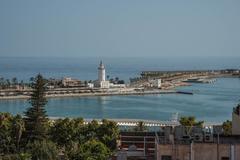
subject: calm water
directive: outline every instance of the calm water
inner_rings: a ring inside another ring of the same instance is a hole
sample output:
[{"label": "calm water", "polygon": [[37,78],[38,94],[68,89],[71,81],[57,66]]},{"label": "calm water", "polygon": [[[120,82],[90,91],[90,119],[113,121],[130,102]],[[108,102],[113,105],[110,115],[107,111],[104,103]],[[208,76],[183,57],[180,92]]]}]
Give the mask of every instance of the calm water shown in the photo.
[{"label": "calm water", "polygon": [[[172,114],[177,112],[181,115],[193,115],[197,117],[197,119],[213,122],[220,122],[227,119],[231,119],[232,108],[240,101],[240,78],[222,78],[217,80],[217,82],[213,84],[195,84],[192,86],[179,88],[179,90],[192,91],[195,95],[183,95],[177,94],[134,96],[114,96],[110,97],[106,96],[102,97],[89,97],[67,98],[59,98],[49,99],[49,102],[46,108],[49,116],[58,117],[73,117],[96,118],[128,118],[141,119],[164,120],[168,120]],[[21,114],[29,105],[26,100],[2,100],[0,103],[0,111],[5,112],[10,112],[14,114],[19,113]]]}]

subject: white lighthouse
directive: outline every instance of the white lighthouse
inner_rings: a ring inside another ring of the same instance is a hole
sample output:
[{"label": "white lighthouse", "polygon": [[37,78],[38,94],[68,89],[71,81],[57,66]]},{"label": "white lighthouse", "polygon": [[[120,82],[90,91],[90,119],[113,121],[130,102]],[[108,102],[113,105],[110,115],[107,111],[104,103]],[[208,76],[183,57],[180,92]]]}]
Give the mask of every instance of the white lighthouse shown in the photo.
[{"label": "white lighthouse", "polygon": [[98,78],[96,86],[102,88],[109,88],[110,85],[108,80],[107,82],[105,78],[106,77],[105,74],[105,68],[103,63],[102,62],[101,60],[100,63],[100,64],[98,68]]},{"label": "white lighthouse", "polygon": [[103,63],[102,62],[101,60],[100,63],[100,64],[98,68],[98,80],[99,82],[104,81],[105,81],[105,68]]}]

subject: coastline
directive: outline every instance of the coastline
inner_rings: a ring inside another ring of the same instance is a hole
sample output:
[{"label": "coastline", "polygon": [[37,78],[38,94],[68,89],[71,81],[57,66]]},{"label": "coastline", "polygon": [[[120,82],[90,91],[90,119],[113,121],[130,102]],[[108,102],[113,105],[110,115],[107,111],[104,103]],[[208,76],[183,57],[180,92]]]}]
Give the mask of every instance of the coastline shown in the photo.
[{"label": "coastline", "polygon": [[[162,87],[161,89],[153,88],[148,88],[142,89],[144,88],[140,88],[139,89],[140,85],[128,88],[114,88],[118,90],[117,91],[101,89],[97,88],[59,88],[51,90],[46,95],[47,98],[55,98],[68,97],[72,97],[103,96],[110,96],[123,95],[121,96],[128,95],[137,95],[158,94],[191,94],[189,93],[183,93],[176,90],[177,87],[186,86],[190,86],[192,82],[183,82],[183,78],[181,77],[177,77],[176,79],[172,80],[167,80],[166,79],[164,83],[162,83]],[[3,95],[5,96],[0,95],[0,100],[3,100],[26,99],[30,98],[31,89],[26,89],[28,90],[0,90],[0,92],[21,93],[23,94],[12,95]],[[211,75],[205,76],[203,77],[209,79],[214,78],[218,79],[219,78],[239,78],[239,76],[235,76],[227,74],[215,74]],[[203,76],[198,76],[196,77],[200,78]],[[145,82],[141,82],[142,85]]]},{"label": "coastline", "polygon": [[[139,92],[141,91],[122,92],[110,93],[111,92],[97,93],[82,93],[64,94],[60,94],[46,95],[46,98],[53,98],[70,97],[82,97],[99,96],[110,96],[123,95],[121,96],[130,95],[141,95],[158,94],[180,94],[175,90],[154,90],[152,91],[148,90],[150,91],[145,91]],[[24,95],[18,95],[16,96],[8,96],[0,97],[0,100],[22,99],[26,99],[30,98],[30,96]]]}]

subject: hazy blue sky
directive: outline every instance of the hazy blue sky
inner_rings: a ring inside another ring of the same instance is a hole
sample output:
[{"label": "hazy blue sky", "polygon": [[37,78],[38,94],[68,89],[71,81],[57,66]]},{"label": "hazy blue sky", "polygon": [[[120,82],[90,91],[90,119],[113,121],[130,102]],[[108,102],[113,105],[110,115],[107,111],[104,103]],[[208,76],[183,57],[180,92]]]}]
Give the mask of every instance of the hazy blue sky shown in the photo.
[{"label": "hazy blue sky", "polygon": [[226,56],[233,57],[240,56],[240,0],[232,0],[159,0],[120,0],[116,1],[112,0],[37,0],[0,0],[0,56],[67,56],[71,57],[92,56],[123,56],[129,56],[133,57],[138,56],[160,56],[164,57],[181,56]]}]

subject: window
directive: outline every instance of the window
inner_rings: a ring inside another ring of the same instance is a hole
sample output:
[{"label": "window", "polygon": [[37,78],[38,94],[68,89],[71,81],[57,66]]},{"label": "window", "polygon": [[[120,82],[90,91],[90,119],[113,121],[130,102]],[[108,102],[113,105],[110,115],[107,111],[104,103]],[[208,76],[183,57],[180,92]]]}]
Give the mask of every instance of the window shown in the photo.
[{"label": "window", "polygon": [[161,160],[172,160],[172,157],[168,155],[163,155],[161,158]]}]

